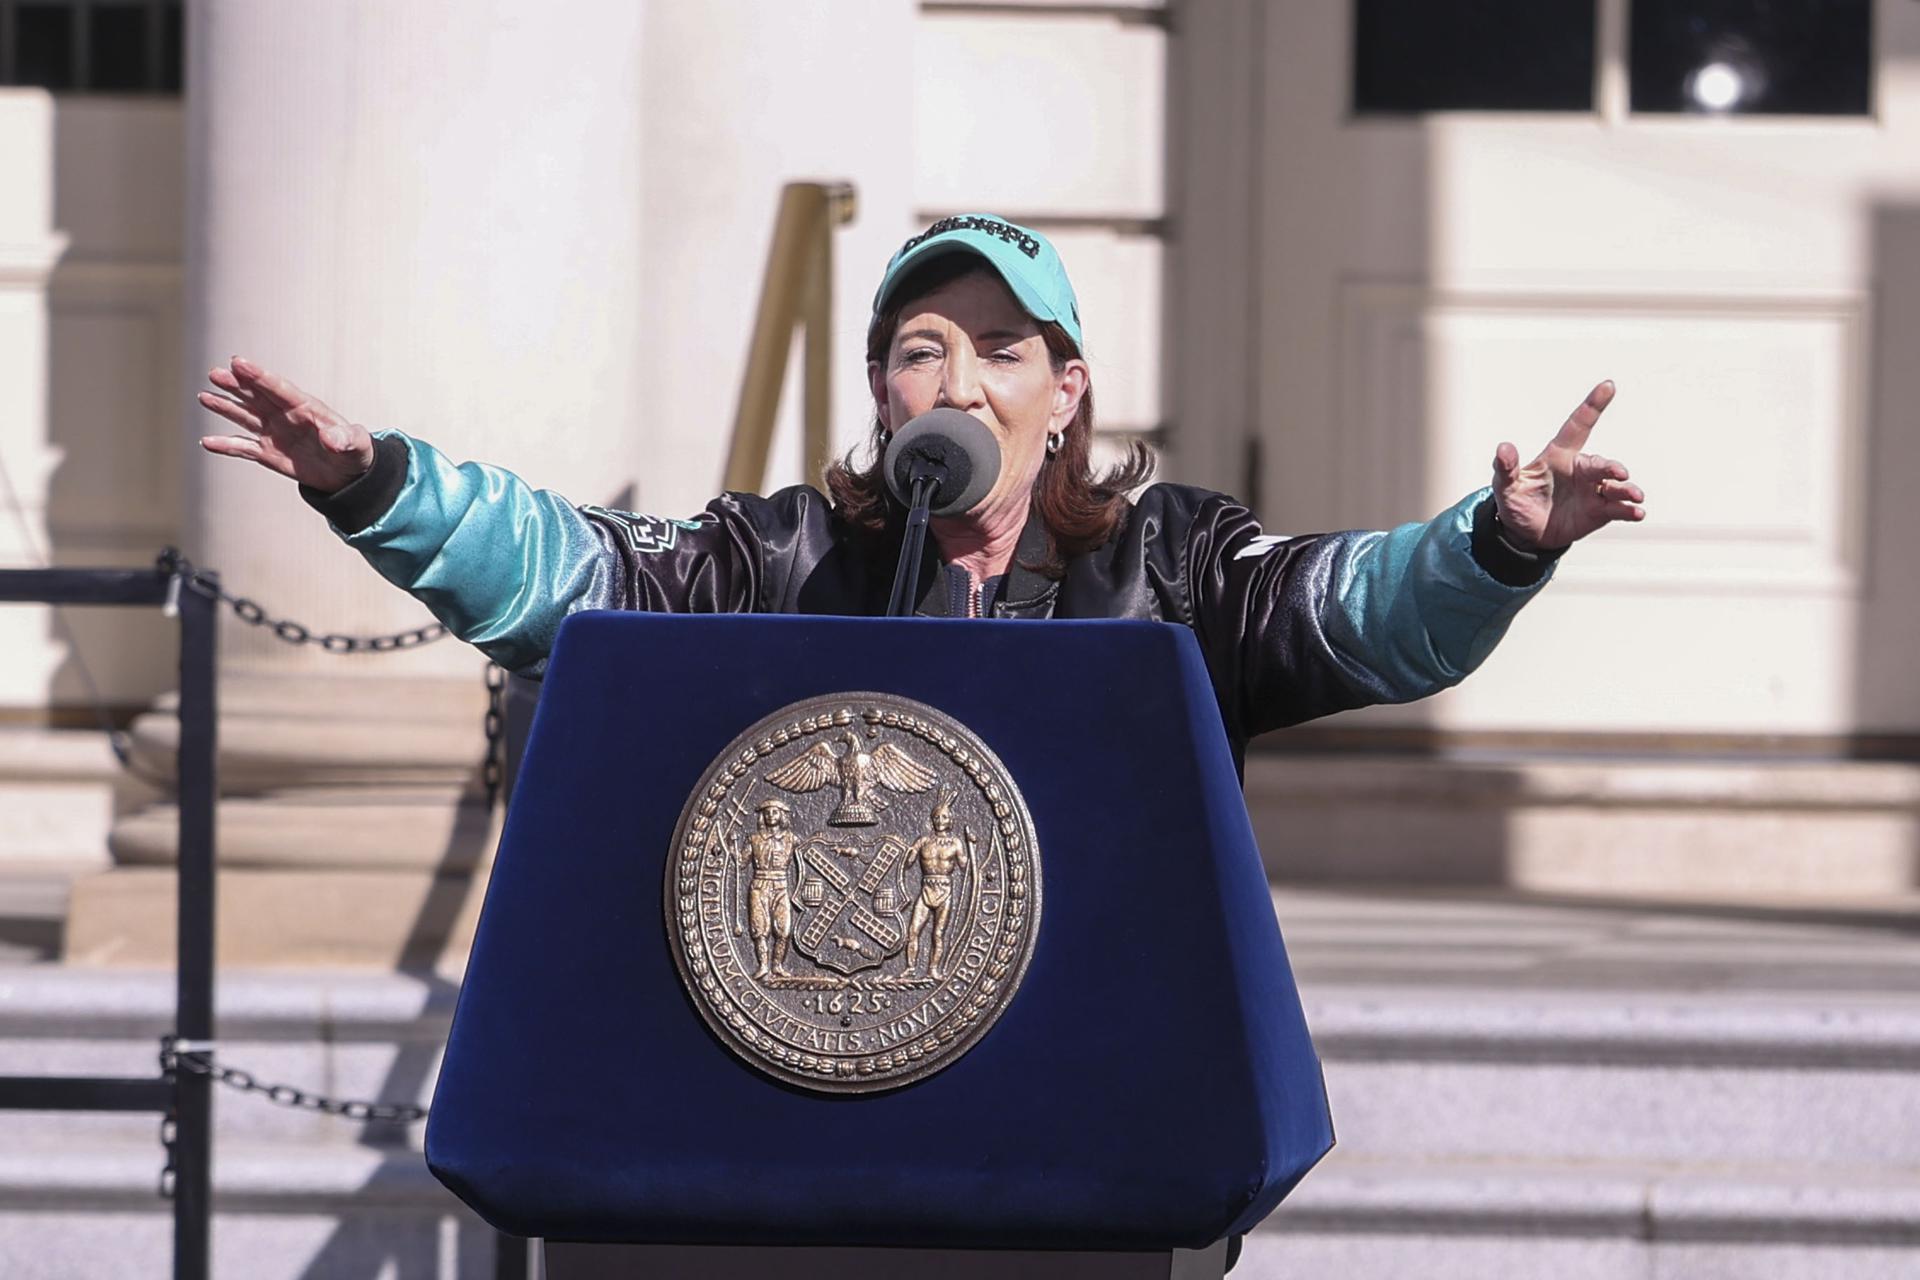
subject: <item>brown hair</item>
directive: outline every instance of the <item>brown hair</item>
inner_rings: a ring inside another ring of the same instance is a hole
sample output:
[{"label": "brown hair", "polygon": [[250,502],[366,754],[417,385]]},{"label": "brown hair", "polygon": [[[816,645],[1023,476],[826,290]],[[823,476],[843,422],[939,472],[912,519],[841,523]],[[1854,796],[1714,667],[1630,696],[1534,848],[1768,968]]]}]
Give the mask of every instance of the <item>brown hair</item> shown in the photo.
[{"label": "brown hair", "polygon": [[[1062,447],[1043,462],[1031,499],[1049,536],[1046,561],[1024,566],[1054,579],[1064,574],[1066,558],[1099,547],[1110,538],[1128,511],[1127,492],[1149,480],[1155,463],[1144,443],[1130,442],[1125,457],[1102,475],[1093,474],[1090,459],[1094,422],[1093,394],[1089,385],[1065,431]],[[878,537],[903,520],[905,512],[886,487],[882,470],[887,437],[876,414],[870,438],[829,467],[824,478],[839,517],[853,528]],[[867,357],[870,364],[884,364],[904,309],[949,283],[978,272],[998,281],[990,266],[969,253],[938,257],[906,276],[887,308],[875,315],[868,332]],[[1055,372],[1080,353],[1066,330],[1055,321],[1038,322]],[[855,460],[863,449],[867,452],[864,465]]]}]

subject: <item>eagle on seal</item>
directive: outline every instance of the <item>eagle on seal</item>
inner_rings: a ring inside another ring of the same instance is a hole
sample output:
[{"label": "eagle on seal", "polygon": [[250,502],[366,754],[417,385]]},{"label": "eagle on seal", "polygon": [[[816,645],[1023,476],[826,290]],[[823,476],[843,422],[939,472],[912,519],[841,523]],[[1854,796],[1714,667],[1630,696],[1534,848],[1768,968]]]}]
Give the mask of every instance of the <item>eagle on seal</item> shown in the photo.
[{"label": "eagle on seal", "polygon": [[839,735],[847,750],[838,754],[830,743],[822,741],[766,775],[767,782],[792,792],[806,792],[837,784],[842,798],[827,820],[830,826],[866,826],[878,823],[874,789],[882,786],[896,791],[917,793],[929,790],[937,779],[935,772],[892,743],[883,743],[870,754],[862,750],[858,735],[850,731]]}]

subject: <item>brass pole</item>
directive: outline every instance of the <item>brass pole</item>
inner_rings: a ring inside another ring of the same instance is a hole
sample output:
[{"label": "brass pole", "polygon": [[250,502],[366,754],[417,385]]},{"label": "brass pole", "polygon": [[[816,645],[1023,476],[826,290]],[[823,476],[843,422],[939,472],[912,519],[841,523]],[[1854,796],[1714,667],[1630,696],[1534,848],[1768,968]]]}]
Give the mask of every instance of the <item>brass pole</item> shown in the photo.
[{"label": "brass pole", "polygon": [[726,490],[758,491],[764,482],[765,465],[770,452],[776,412],[804,278],[808,232],[818,220],[819,196],[802,184],[789,184],[782,191],[732,435],[724,482]]},{"label": "brass pole", "polygon": [[853,218],[856,197],[850,184],[792,183],[783,187],[730,443],[723,484],[727,490],[758,491],[763,485],[795,324],[805,326],[803,440],[808,479],[815,481],[824,470],[830,452],[832,315],[832,230]]},{"label": "brass pole", "polygon": [[806,482],[818,484],[824,474],[830,449],[830,423],[832,348],[832,237],[823,220],[823,237],[809,265],[805,312],[802,320],[805,336],[803,398],[803,456]]}]

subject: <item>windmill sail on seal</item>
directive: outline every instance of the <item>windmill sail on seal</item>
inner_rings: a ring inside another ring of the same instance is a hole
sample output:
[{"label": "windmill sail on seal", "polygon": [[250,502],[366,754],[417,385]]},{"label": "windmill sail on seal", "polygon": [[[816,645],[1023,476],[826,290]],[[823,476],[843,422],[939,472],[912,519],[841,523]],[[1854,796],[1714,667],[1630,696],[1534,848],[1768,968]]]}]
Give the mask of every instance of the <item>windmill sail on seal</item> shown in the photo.
[{"label": "windmill sail on seal", "polygon": [[792,792],[808,792],[832,785],[840,788],[841,799],[827,820],[831,827],[873,826],[880,820],[877,809],[885,805],[877,793],[881,787],[904,793],[920,793],[929,790],[937,779],[936,773],[891,742],[883,743],[870,753],[863,751],[859,736],[850,731],[838,736],[846,751],[837,753],[829,742],[818,742],[804,753],[766,775],[767,782]]}]

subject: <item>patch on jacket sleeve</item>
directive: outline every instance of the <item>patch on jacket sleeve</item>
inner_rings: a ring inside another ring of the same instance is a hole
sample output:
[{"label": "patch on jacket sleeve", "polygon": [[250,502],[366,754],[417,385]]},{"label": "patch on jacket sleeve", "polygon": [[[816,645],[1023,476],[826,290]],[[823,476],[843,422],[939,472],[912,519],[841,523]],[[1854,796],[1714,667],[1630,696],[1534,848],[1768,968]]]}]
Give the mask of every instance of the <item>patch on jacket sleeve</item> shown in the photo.
[{"label": "patch on jacket sleeve", "polygon": [[705,524],[717,522],[717,516],[710,512],[704,512],[692,519],[664,518],[650,515],[619,511],[592,505],[582,505],[579,511],[598,520],[617,534],[626,550],[635,553],[652,554],[672,550],[677,543],[681,532],[697,530]]},{"label": "patch on jacket sleeve", "polygon": [[1234,553],[1233,559],[1237,560],[1261,557],[1277,547],[1293,540],[1298,535],[1274,535],[1262,534],[1254,537]]}]

